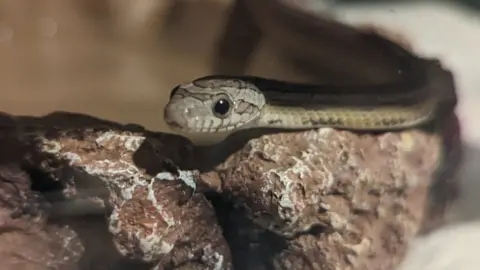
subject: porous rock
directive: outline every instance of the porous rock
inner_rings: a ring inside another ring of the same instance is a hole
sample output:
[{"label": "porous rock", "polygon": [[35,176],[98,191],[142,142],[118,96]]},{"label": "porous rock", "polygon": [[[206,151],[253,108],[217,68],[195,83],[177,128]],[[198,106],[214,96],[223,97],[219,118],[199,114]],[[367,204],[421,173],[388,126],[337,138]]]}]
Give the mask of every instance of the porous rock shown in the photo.
[{"label": "porous rock", "polygon": [[17,164],[2,164],[0,168],[0,255],[1,260],[0,269],[77,269],[76,264],[84,250],[75,232],[67,227],[56,224],[48,224],[42,210],[45,206],[41,196],[30,189],[30,178]]},{"label": "porous rock", "polygon": [[[29,233],[25,242],[36,241],[40,234],[48,244],[48,248],[34,250],[37,257],[41,256],[50,269],[121,269],[136,261],[138,269],[392,269],[401,260],[410,241],[418,232],[440,225],[446,207],[453,196],[448,195],[454,185],[452,159],[459,159],[456,151],[458,132],[444,136],[444,130],[452,130],[451,125],[432,133],[418,130],[373,135],[326,129],[264,135],[248,140],[214,166],[205,166],[210,161],[207,148],[195,147],[187,140],[179,136],[149,132],[136,125],[123,125],[77,114],[55,113],[44,117],[14,117],[7,115],[0,117],[0,163],[16,165],[25,177],[0,182],[15,183],[23,193],[16,193],[16,199],[3,199],[2,211],[9,214],[2,217],[2,227],[15,223],[28,224],[13,233],[20,234],[34,226],[36,234]],[[94,227],[111,235],[111,243],[88,240],[75,222],[65,221],[80,214],[106,214],[108,224]],[[117,255],[110,257],[92,252],[99,245],[106,249],[111,244]],[[436,186],[442,195],[436,199],[435,211],[431,211],[431,186]],[[0,199],[9,197],[12,190],[6,184],[0,187]],[[62,256],[53,256],[58,247],[66,248]],[[9,243],[0,238],[0,250],[5,250]],[[225,152],[227,148],[217,145],[213,152]],[[452,168],[441,170],[443,164],[450,164]],[[4,253],[2,259],[7,261],[10,254]]]},{"label": "porous rock", "polygon": [[[235,197],[243,197],[243,188],[248,187],[247,195],[254,189],[262,200],[255,199],[245,205],[250,206],[249,212],[260,222],[268,224],[269,228],[282,234],[289,235],[307,232],[316,224],[327,222],[337,231],[350,224],[342,217],[349,216],[348,212],[355,211],[361,216],[376,215],[384,218],[391,214],[390,210],[398,199],[399,195],[405,197],[413,195],[407,193],[429,184],[425,179],[435,170],[440,152],[438,147],[428,147],[437,144],[436,138],[417,133],[388,133],[377,137],[356,135],[349,132],[326,128],[315,131],[309,131],[291,136],[278,134],[252,141],[240,153],[240,165],[232,173],[231,179],[236,181],[225,181],[225,188],[231,190]],[[421,214],[418,209],[411,209],[411,214],[418,218]],[[269,213],[264,217],[263,212]],[[394,201],[387,200],[394,197]]]},{"label": "porous rock", "polygon": [[[210,173],[204,181],[222,182],[222,192],[238,205],[241,212],[256,224],[250,226],[255,233],[245,233],[247,225],[240,223],[242,227],[237,235],[230,236],[229,242],[242,241],[273,247],[270,251],[260,251],[255,247],[246,257],[253,258],[257,255],[258,263],[262,263],[265,254],[271,257],[274,269],[394,269],[403,258],[410,242],[416,235],[426,233],[444,223],[444,214],[456,196],[458,184],[455,180],[455,173],[461,157],[458,121],[454,118],[448,119],[433,133],[417,130],[379,134],[359,134],[327,128],[296,133],[276,133],[249,140],[246,145],[230,157],[230,161],[218,168],[220,181],[213,181]],[[251,269],[246,261],[243,269]],[[257,225],[266,231],[258,230]]]},{"label": "porous rock", "polygon": [[[188,141],[179,137],[168,135],[150,133],[137,126],[125,126],[75,114],[59,114],[50,115],[39,119],[23,117],[14,118],[4,117],[0,139],[5,147],[2,154],[2,160],[8,160],[24,167],[34,168],[48,175],[43,185],[58,185],[56,197],[60,197],[69,204],[68,208],[57,199],[49,202],[52,207],[58,205],[62,211],[42,209],[46,216],[57,217],[62,214],[73,216],[80,214],[99,213],[103,212],[108,215],[108,230],[113,236],[113,242],[120,255],[153,265],[154,269],[184,269],[185,265],[194,265],[190,269],[231,269],[229,248],[222,236],[222,231],[216,221],[215,213],[211,205],[202,194],[195,192],[197,174],[193,171],[181,170],[177,165],[182,163],[181,157],[183,148],[188,153]],[[96,265],[93,269],[109,269],[113,264],[103,263],[106,265]],[[16,152],[10,156],[5,150],[12,150]],[[97,242],[96,245],[109,245]]]}]

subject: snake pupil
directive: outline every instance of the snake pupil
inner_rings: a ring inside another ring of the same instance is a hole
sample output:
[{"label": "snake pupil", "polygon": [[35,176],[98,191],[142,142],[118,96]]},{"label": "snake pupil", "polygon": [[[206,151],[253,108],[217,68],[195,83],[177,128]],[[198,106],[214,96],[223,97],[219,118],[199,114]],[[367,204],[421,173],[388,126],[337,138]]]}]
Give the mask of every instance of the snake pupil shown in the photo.
[{"label": "snake pupil", "polygon": [[214,112],[219,115],[224,115],[228,113],[230,109],[230,104],[228,100],[224,99],[219,99],[215,104],[213,110],[214,108]]}]

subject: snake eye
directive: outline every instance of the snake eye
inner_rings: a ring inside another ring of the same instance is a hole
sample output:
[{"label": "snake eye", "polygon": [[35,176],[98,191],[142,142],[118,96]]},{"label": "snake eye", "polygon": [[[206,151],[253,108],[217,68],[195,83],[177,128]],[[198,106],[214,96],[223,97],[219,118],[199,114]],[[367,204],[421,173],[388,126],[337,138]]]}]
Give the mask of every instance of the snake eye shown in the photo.
[{"label": "snake eye", "polygon": [[230,111],[232,106],[231,102],[228,98],[224,97],[222,97],[215,101],[215,102],[213,105],[213,114],[218,117],[223,118],[227,116]]}]

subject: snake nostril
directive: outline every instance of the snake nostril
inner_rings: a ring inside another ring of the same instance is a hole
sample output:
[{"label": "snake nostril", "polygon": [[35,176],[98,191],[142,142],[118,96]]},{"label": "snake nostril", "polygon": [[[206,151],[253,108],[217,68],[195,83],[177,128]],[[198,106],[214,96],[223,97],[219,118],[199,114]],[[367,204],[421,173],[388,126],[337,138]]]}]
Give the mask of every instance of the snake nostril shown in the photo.
[{"label": "snake nostril", "polygon": [[185,109],[185,115],[190,118],[196,117],[195,116],[193,109],[194,108],[188,107],[186,108]]}]

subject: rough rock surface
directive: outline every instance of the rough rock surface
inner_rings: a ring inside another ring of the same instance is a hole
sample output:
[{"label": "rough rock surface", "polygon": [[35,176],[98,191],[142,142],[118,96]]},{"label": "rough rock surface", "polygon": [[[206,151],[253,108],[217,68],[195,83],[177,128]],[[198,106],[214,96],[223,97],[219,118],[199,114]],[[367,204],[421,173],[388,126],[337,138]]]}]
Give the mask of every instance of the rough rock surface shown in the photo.
[{"label": "rough rock surface", "polygon": [[46,217],[41,210],[45,205],[40,195],[30,189],[30,177],[15,164],[5,164],[0,166],[0,216],[1,224],[0,245],[1,269],[77,269],[75,265],[84,250],[75,232],[70,228],[56,224],[48,224]]},{"label": "rough rock surface", "polygon": [[[401,261],[409,243],[415,235],[436,227],[440,224],[455,187],[454,174],[459,151],[458,130],[455,117],[434,129],[378,134],[358,134],[330,129],[262,135],[240,143],[233,137],[211,148],[194,146],[187,140],[179,136],[150,132],[134,125],[122,125],[78,114],[56,113],[41,118],[0,116],[0,198],[2,215],[0,245],[2,261],[15,263],[17,269],[131,269],[132,265],[137,269],[391,269]],[[19,256],[11,251],[12,241],[21,250],[32,254]],[[235,145],[231,152],[225,145]]]},{"label": "rough rock surface", "polygon": [[[188,146],[188,142],[180,137],[158,134],[151,134],[136,126],[122,126],[72,114],[53,114],[39,120],[24,118],[15,119],[6,117],[4,127],[0,136],[2,144],[2,158],[26,168],[38,170],[46,174],[41,190],[46,189],[45,185],[55,186],[56,194],[51,195],[53,201],[52,208],[61,199],[70,203],[71,208],[60,207],[62,212],[69,215],[104,212],[108,215],[108,230],[113,236],[113,242],[120,255],[155,265],[155,269],[231,269],[229,248],[222,235],[222,231],[216,221],[215,213],[211,205],[202,194],[195,193],[195,172],[180,170],[177,164],[181,164],[180,156],[184,147]],[[58,217],[58,211],[45,208],[43,212]],[[108,269],[111,265],[95,265],[94,269]],[[10,206],[11,208],[24,207],[25,203]],[[74,261],[70,266],[64,269],[73,269]],[[109,245],[97,242],[96,245]],[[63,269],[58,267],[52,269]]]},{"label": "rough rock surface", "polygon": [[[456,189],[454,170],[459,163],[451,162],[460,160],[458,127],[453,119],[444,129],[443,137],[416,130],[397,133],[387,133],[374,136],[335,130],[328,128],[297,133],[272,134],[251,140],[241,149],[230,156],[231,160],[218,168],[220,179],[215,181],[209,174],[205,181],[222,182],[222,192],[229,195],[232,201],[241,206],[242,213],[268,232],[251,229],[249,233],[241,232],[228,241],[262,242],[257,245],[275,245],[276,249],[260,252],[255,248],[245,257],[252,258],[258,256],[259,261],[265,260],[264,255],[273,259],[273,269],[393,269],[402,259],[410,241],[417,233],[424,233],[440,225],[448,202],[454,198]],[[447,142],[444,162],[450,166],[440,166],[442,158],[442,141]],[[246,231],[247,224],[238,225],[238,231]],[[240,269],[251,269],[248,264]],[[446,169],[440,173],[439,166]]]}]

